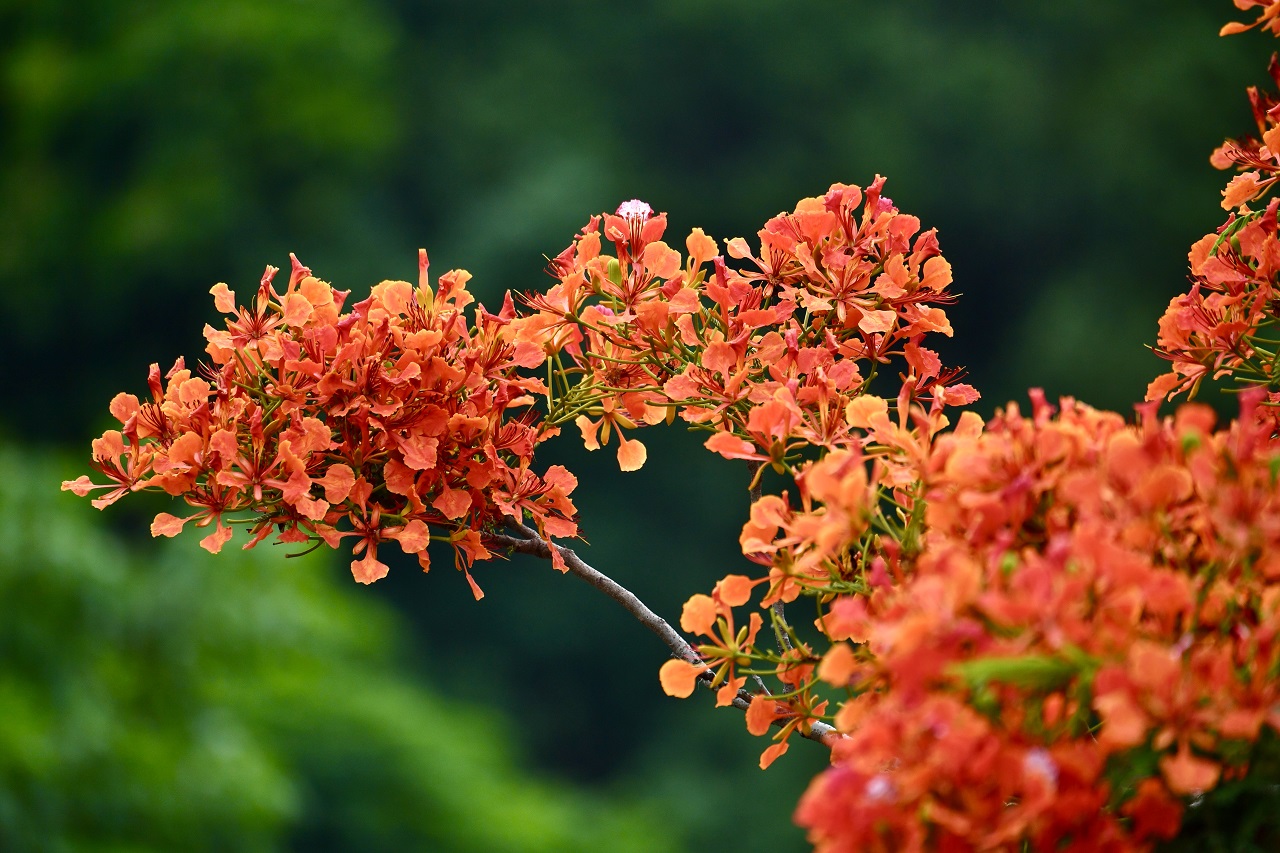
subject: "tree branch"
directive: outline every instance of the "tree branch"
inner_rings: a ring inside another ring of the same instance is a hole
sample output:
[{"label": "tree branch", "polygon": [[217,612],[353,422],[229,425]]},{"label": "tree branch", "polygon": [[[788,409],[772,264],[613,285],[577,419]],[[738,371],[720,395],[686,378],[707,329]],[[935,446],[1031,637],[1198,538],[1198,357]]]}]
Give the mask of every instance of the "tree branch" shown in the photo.
[{"label": "tree branch", "polygon": [[523,538],[498,534],[493,536],[497,543],[517,552],[529,554],[545,559],[550,559],[552,546],[559,552],[570,572],[588,583],[619,603],[642,624],[660,637],[677,657],[692,663],[701,664],[702,659],[689,643],[665,620],[653,612],[636,596],[624,587],[586,563],[571,549],[561,546],[548,544],[534,529],[522,524],[510,524],[522,534]]},{"label": "tree branch", "polygon": [[[662,639],[675,657],[697,665],[704,665],[704,661],[694,648],[665,620],[653,612],[633,593],[584,561],[571,549],[548,543],[530,526],[509,521],[508,525],[522,535],[488,534],[491,542],[515,552],[550,560],[553,547],[561,555],[569,571],[619,603],[643,625]],[[803,737],[829,745],[830,740],[840,736],[833,727],[818,721],[811,721],[808,732],[796,729]],[[732,702],[733,706],[746,711],[754,695],[742,688]],[[709,668],[698,678],[709,688],[713,673]],[[774,725],[781,727],[788,721],[784,718],[774,721]]]}]

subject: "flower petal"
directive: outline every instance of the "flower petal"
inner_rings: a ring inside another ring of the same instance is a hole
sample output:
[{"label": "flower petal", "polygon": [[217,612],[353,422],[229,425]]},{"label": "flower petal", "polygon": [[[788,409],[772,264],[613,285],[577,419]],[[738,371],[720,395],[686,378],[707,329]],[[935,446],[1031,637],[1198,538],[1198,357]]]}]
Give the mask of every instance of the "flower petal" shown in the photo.
[{"label": "flower petal", "polygon": [[692,694],[696,685],[696,680],[703,668],[683,660],[672,659],[664,663],[659,672],[659,679],[663,690],[667,695],[680,698],[686,698]]},{"label": "flower petal", "polygon": [[370,584],[388,575],[389,567],[376,559],[374,549],[370,548],[362,559],[352,561],[351,570],[356,581],[363,584]]},{"label": "flower petal", "polygon": [[163,536],[168,537],[173,537],[180,533],[188,519],[177,517],[168,513],[161,512],[155,516],[150,529],[153,537]]},{"label": "flower petal", "polygon": [[625,438],[619,429],[619,447],[617,453],[620,469],[625,472],[638,470],[643,466],[647,458],[647,451],[644,445],[637,440]]}]

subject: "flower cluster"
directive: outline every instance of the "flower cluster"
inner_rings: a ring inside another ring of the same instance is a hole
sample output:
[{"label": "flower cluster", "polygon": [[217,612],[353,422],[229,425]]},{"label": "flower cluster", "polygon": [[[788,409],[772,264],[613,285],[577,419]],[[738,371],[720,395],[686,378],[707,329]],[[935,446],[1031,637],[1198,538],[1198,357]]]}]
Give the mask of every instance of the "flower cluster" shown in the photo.
[{"label": "flower cluster", "polygon": [[1206,378],[1217,379],[1228,375],[1272,388],[1272,403],[1280,396],[1275,344],[1263,335],[1276,325],[1276,278],[1280,271],[1280,243],[1277,239],[1277,198],[1263,212],[1234,215],[1218,233],[1207,235],[1191,247],[1189,258],[1193,286],[1190,291],[1173,298],[1160,322],[1156,353],[1171,362],[1171,370],[1152,381],[1147,392],[1147,400],[1158,400],[1185,392],[1193,396]]},{"label": "flower cluster", "polygon": [[[1064,399],[1059,415],[1034,391],[1030,418],[1011,406],[988,424],[967,413],[950,432],[939,400],[921,406],[907,375],[896,406],[866,393],[844,399],[844,424],[858,429],[856,442],[821,443],[817,461],[793,467],[797,504],[785,493],[757,499],[740,539],[745,556],[768,569],[760,578],[731,576],[738,591],[757,583],[778,644],[723,643],[734,616],[726,596],[713,594],[718,620],[685,626],[712,641],[700,648],[709,666],[731,655],[737,673],[777,676],[783,689],[753,698],[747,727],[758,735],[780,726],[761,765],[782,753],[787,735],[827,719],[835,724],[832,767],[815,779],[795,815],[820,850],[977,849],[1144,849],[1179,832],[1189,802],[1246,778],[1280,728],[1280,540],[1280,509],[1275,472],[1280,465],[1280,344],[1271,333],[1280,313],[1277,199],[1255,212],[1245,205],[1265,195],[1280,176],[1280,105],[1250,89],[1261,140],[1231,140],[1213,155],[1215,166],[1243,171],[1224,192],[1229,221],[1190,250],[1193,290],[1174,299],[1160,322],[1157,352],[1172,368],[1150,384],[1138,423]],[[1162,421],[1157,403],[1226,375],[1242,383],[1240,417],[1217,431],[1211,410],[1190,403]],[[803,595],[817,600],[816,633],[794,630],[779,608]],[[1239,7],[1263,6],[1257,25],[1276,32],[1278,4],[1237,1]],[[840,702],[835,715],[823,716],[830,697]]]},{"label": "flower cluster", "polygon": [[[1251,210],[1248,203],[1264,198],[1280,178],[1280,98],[1250,86],[1248,93],[1259,135],[1226,140],[1210,158],[1215,167],[1240,171],[1224,189],[1222,206],[1233,213],[1219,229],[1193,244],[1189,254],[1192,290],[1173,298],[1160,321],[1156,353],[1172,363],[1170,371],[1156,378],[1148,388],[1146,400],[1169,399],[1185,391],[1192,398],[1205,380],[1234,376],[1239,383],[1268,387],[1268,412],[1261,412],[1280,425],[1274,409],[1280,402],[1280,340],[1268,336],[1276,327],[1280,307],[1275,284],[1280,270],[1280,242],[1277,238],[1277,200],[1271,200],[1263,210]],[[1223,35],[1260,26],[1280,35],[1280,3],[1236,0],[1239,8],[1263,7],[1258,18],[1252,25],[1230,24],[1223,28]],[[1280,89],[1280,58],[1273,54],[1268,71],[1275,84]]]},{"label": "flower cluster", "polygon": [[[784,496],[763,496],[741,534],[744,553],[769,568],[765,578],[730,577],[687,603],[682,628],[710,639],[699,649],[710,666],[777,675],[785,689],[753,698],[747,723],[756,735],[782,725],[760,763],[765,767],[786,749],[786,736],[823,718],[828,693],[846,697],[833,721],[844,736],[833,741],[833,768],[817,777],[796,814],[820,849],[993,849],[1017,846],[1140,849],[1177,832],[1186,800],[1248,771],[1251,750],[1265,724],[1280,730],[1280,643],[1280,488],[1274,475],[1280,454],[1256,390],[1244,393],[1242,417],[1218,432],[1210,409],[1190,403],[1164,421],[1147,405],[1140,425],[1066,399],[1059,415],[1034,391],[1030,418],[1012,405],[988,424],[968,412],[949,433],[918,427],[916,490],[887,487],[888,455],[906,456],[904,443],[833,452],[799,471],[797,507]],[[819,600],[819,651],[793,631],[778,651],[752,646],[760,622],[734,636],[732,607],[745,604],[757,584],[766,609],[806,594]],[[698,667],[674,661],[663,666],[663,686],[674,695],[688,695]],[[673,690],[676,675],[690,684]]]},{"label": "flower cluster", "polygon": [[553,366],[548,380],[550,421],[576,421],[588,448],[596,449],[617,431],[621,468],[633,471],[645,462],[644,447],[621,431],[679,417],[713,433],[706,446],[727,458],[754,460],[788,471],[803,447],[830,449],[859,445],[863,437],[846,418],[847,403],[865,393],[879,370],[894,357],[902,357],[910,392],[951,406],[974,401],[977,391],[955,382],[961,372],[944,368],[937,354],[921,344],[928,333],[953,334],[943,306],[950,303],[951,267],[940,254],[935,231],[921,232],[918,218],[899,212],[882,192],[884,179],[879,177],[867,189],[835,183],[823,197],[803,199],[792,212],[773,217],[759,233],[758,255],[740,237],[729,241],[725,250],[743,266],[735,271],[717,252],[716,242],[696,228],[686,240],[687,258],[661,240],[667,221],[639,200],[623,204],[616,214],[594,218],[549,267],[558,282],[546,293],[525,297],[533,313],[514,322],[515,340],[544,346]]},{"label": "flower cluster", "polygon": [[[1257,137],[1248,135],[1235,139],[1228,139],[1211,155],[1210,162],[1219,169],[1235,169],[1240,173],[1233,178],[1223,192],[1222,207],[1227,210],[1234,210],[1267,194],[1280,176],[1280,109],[1280,103],[1275,96],[1256,87],[1249,87],[1248,95],[1258,133]],[[1280,88],[1280,62],[1274,54],[1267,69],[1275,85]],[[1280,4],[1273,4],[1265,14],[1269,19],[1268,29],[1280,26],[1280,20],[1274,16],[1280,11]]]},{"label": "flower cluster", "polygon": [[477,599],[482,594],[468,570],[474,561],[491,558],[483,535],[506,521],[530,519],[544,536],[574,536],[577,530],[570,494],[577,480],[558,465],[538,474],[530,467],[535,446],[554,434],[529,407],[544,390],[541,381],[519,375],[544,361],[542,348],[507,341],[504,331],[515,314],[510,298],[496,316],[477,306],[475,324],[469,326],[462,311],[471,301],[465,271],[450,271],[429,287],[427,255],[421,252],[419,287],[400,281],[383,282],[347,313],[341,313],[347,295],[314,277],[296,259],[283,293],[272,287],[276,268],[268,267],[250,307],[239,306],[225,283],[212,288],[216,307],[230,316],[224,329],[205,328],[210,362],[193,375],[180,358],[164,378],[155,364],[149,374],[150,401],[121,393],[111,402],[111,412],[122,424],[93,443],[93,465],[110,483],[96,486],[87,475],[62,485],[79,495],[110,489],[93,504],[100,509],[133,491],[156,488],[182,498],[198,512],[183,519],[163,512],[154,519],[152,535],[174,536],[189,522],[214,529],[201,543],[215,553],[231,538],[234,513],[251,513],[249,548],[275,532],[278,542],[338,545],[342,539],[354,538],[352,571],[357,581],[370,584],[389,571],[377,555],[379,544],[392,540],[429,568],[428,542],[433,538],[448,542]]},{"label": "flower cluster", "polygon": [[[833,747],[833,768],[816,779],[796,814],[821,849],[906,849],[921,844],[991,850],[1030,840],[1035,849],[1132,847],[1176,833],[1184,799],[1248,770],[1249,749],[1265,723],[1279,729],[1280,498],[1274,473],[1280,454],[1267,426],[1252,416],[1258,393],[1247,395],[1241,418],[1215,433],[1210,409],[1187,404],[1171,419],[1158,420],[1149,406],[1140,426],[1065,399],[1058,415],[1036,394],[1030,418],[1011,406],[985,426],[967,414],[958,429],[939,437],[921,474],[926,508],[921,545],[882,568],[863,563],[869,593],[835,597],[820,624],[832,642],[819,675],[850,694],[834,719],[846,736]],[[824,549],[833,563],[861,541],[850,537]]]},{"label": "flower cluster", "polygon": [[[1221,228],[1192,245],[1189,257],[1193,289],[1172,299],[1159,325],[1156,353],[1171,362],[1171,370],[1149,384],[1146,400],[1169,399],[1185,391],[1192,398],[1205,379],[1233,376],[1239,381],[1269,388],[1268,407],[1280,404],[1280,377],[1277,373],[1278,342],[1265,336],[1276,324],[1275,278],[1280,270],[1280,244],[1277,240],[1277,200],[1273,200],[1261,211],[1250,210],[1249,204],[1266,196],[1280,178],[1280,98],[1251,86],[1248,95],[1258,135],[1226,140],[1209,158],[1214,167],[1239,171],[1223,191],[1222,207],[1233,212]],[[1222,28],[1223,36],[1259,26],[1280,35],[1280,4],[1269,0],[1235,0],[1238,8],[1260,7],[1259,17],[1251,24],[1231,23]],[[1280,89],[1280,60],[1273,54],[1268,69],[1272,81]],[[1270,417],[1280,425],[1272,410]]]},{"label": "flower cluster", "polygon": [[[755,734],[767,733],[770,724],[780,729],[762,756],[761,767],[766,767],[786,750],[787,737],[796,732],[813,737],[813,724],[823,720],[829,703],[822,685],[844,687],[858,664],[855,653],[834,630],[829,614],[842,602],[858,599],[902,580],[912,554],[918,552],[925,507],[921,472],[927,468],[936,442],[948,424],[942,396],[936,394],[927,409],[911,399],[912,383],[905,383],[895,408],[884,399],[866,393],[848,401],[843,418],[858,439],[791,469],[799,503],[793,506],[788,493],[762,496],[753,503],[739,540],[744,557],[767,570],[760,578],[730,575],[712,593],[721,619],[681,626],[712,641],[698,649],[709,667],[725,653],[715,651],[715,630],[734,623],[729,607],[747,603],[752,587],[761,587],[759,606],[768,610],[776,645],[772,648],[739,640],[732,652],[740,672],[776,677],[783,689],[754,697],[746,725]],[[803,596],[816,599],[823,616],[816,621],[818,643],[810,642],[788,621],[783,608]],[[954,434],[969,434],[976,426],[972,415],[962,417]],[[670,661],[663,670],[684,671],[686,664]],[[720,590],[729,581],[735,593],[732,599]],[[697,601],[708,597],[695,595],[686,606],[686,616]],[[672,695],[687,695],[673,691],[665,678],[663,687]]]}]

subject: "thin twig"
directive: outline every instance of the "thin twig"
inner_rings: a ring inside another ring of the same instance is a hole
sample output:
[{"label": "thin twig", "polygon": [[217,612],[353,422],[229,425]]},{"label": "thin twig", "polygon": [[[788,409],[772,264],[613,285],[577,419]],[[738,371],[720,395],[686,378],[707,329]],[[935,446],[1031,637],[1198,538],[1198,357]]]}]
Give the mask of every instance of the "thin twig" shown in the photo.
[{"label": "thin twig", "polygon": [[[665,620],[653,612],[634,594],[610,578],[586,563],[572,550],[563,546],[550,544],[533,529],[526,525],[509,522],[509,526],[523,535],[489,534],[493,543],[519,553],[523,553],[550,560],[553,547],[559,553],[569,571],[619,603],[641,623],[662,639],[676,657],[699,666],[706,665],[695,649]],[[809,731],[797,730],[803,737],[825,744],[839,735],[833,727],[818,721],[809,723]],[[754,695],[741,688],[732,702],[733,706],[746,711]],[[709,687],[715,674],[709,668],[698,678]],[[774,725],[781,727],[786,724],[786,719],[774,720]]]},{"label": "thin twig", "polygon": [[780,647],[780,651],[787,652],[793,651],[793,646],[788,635],[789,625],[786,620],[785,613],[785,605],[780,599],[772,604],[771,609],[777,620],[774,626],[775,631],[775,635]]},{"label": "thin twig", "polygon": [[549,545],[534,529],[522,524],[511,524],[524,538],[499,535],[493,537],[498,544],[508,547],[517,552],[529,554],[545,559],[550,559],[552,546],[558,551],[571,572],[619,603],[639,621],[662,639],[677,657],[691,663],[702,664],[702,659],[689,643],[664,619],[653,612],[636,596],[624,587],[586,563],[571,549],[558,545]]}]

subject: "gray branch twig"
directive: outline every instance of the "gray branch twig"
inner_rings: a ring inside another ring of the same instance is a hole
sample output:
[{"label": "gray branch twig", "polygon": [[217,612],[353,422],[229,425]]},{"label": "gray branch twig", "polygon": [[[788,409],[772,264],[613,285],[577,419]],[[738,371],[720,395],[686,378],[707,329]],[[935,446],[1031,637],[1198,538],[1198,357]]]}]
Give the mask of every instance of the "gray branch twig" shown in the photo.
[{"label": "gray branch twig", "polygon": [[[705,665],[695,649],[664,619],[653,612],[633,593],[584,561],[572,550],[563,546],[550,544],[528,525],[509,522],[509,526],[521,535],[490,534],[488,538],[496,545],[544,559],[550,559],[553,547],[560,554],[570,572],[616,601],[642,624],[662,639],[675,657],[696,665]],[[796,732],[809,739],[826,744],[840,735],[833,727],[818,721],[811,721],[808,732],[798,728]],[[733,706],[746,711],[754,695],[742,688],[732,702]],[[698,678],[709,687],[714,674],[709,668]],[[787,719],[778,719],[773,724],[779,727],[785,725]]]}]

